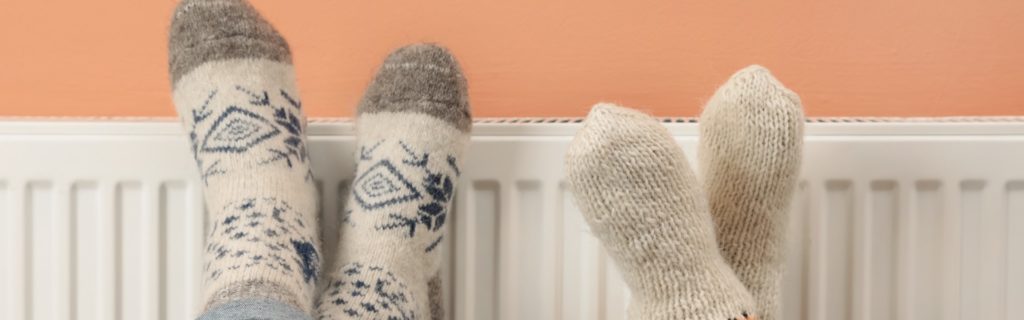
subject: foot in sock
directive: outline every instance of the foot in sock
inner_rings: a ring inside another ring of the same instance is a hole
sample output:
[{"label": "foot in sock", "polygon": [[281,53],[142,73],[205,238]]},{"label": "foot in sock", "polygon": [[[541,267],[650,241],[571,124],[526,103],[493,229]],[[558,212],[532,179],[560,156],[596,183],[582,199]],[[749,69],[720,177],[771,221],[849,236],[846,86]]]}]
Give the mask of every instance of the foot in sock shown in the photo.
[{"label": "foot in sock", "polygon": [[311,313],[314,284],[318,276],[320,254],[316,216],[316,194],[306,150],[305,121],[296,87],[290,53],[286,41],[244,0],[184,0],[176,9],[170,31],[170,66],[174,104],[189,133],[193,154],[203,183],[210,228],[204,255],[203,310],[233,313],[222,309],[242,308],[255,302],[271,301],[291,309],[290,314]]},{"label": "foot in sock", "polygon": [[769,71],[759,66],[751,66],[736,73],[715,94],[708,103],[699,121],[701,131],[699,161],[720,246],[727,261],[758,302],[763,320],[775,320],[778,316],[781,274],[786,218],[792,194],[798,178],[803,137],[803,111],[799,97],[776,80]]},{"label": "foot in sock", "polygon": [[628,313],[630,319],[642,320],[665,319],[754,319],[755,305],[749,293],[732,272],[720,254],[714,234],[714,228],[703,193],[681,150],[665,128],[656,120],[641,112],[606,104],[601,104],[594,107],[569,147],[566,164],[569,184],[579,207],[594,233],[617,264],[633,294]]},{"label": "foot in sock", "polygon": [[385,60],[358,107],[357,130],[357,168],[346,208],[339,251],[339,262],[317,307],[320,319],[426,319],[431,317],[431,295],[428,282],[433,282],[441,266],[441,248],[447,232],[445,224],[459,172],[460,156],[469,136],[470,120],[465,80],[455,59],[444,48],[422,44],[399,48]]}]

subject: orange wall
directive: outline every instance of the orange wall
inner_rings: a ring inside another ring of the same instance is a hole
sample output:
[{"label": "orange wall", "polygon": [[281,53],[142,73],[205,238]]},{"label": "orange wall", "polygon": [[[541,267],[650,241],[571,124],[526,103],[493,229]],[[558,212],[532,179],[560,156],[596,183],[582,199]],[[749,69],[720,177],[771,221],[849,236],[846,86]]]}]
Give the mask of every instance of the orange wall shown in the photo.
[{"label": "orange wall", "polygon": [[[693,116],[717,86],[735,70],[752,62],[765,65],[803,97],[808,113],[815,116],[1023,115],[1024,108],[1024,0],[643,0],[395,1],[315,1],[253,0],[254,4],[281,30],[293,46],[303,98],[312,116],[348,116],[377,64],[391,48],[414,41],[438,41],[454,49],[467,71],[476,116],[580,116],[597,100],[618,102],[663,115]],[[0,0],[0,116],[21,115],[107,116],[173,116],[166,70],[166,32],[174,0]]]}]

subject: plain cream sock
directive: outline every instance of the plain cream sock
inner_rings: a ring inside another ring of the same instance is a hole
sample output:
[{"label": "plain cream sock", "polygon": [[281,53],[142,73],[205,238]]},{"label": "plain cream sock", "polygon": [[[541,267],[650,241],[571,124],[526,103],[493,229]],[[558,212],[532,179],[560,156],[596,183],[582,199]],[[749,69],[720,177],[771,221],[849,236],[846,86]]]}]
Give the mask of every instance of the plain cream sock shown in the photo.
[{"label": "plain cream sock", "polygon": [[758,302],[762,320],[775,320],[779,311],[781,268],[784,259],[783,246],[787,213],[799,172],[802,146],[804,117],[799,97],[776,80],[767,69],[759,66],[751,66],[737,72],[715,94],[707,104],[699,122],[701,131],[699,159],[704,184],[708,193],[711,212],[715,222],[719,244],[727,261]]},{"label": "plain cream sock", "polygon": [[603,104],[594,107],[569,147],[566,163],[569,183],[577,204],[595,234],[616,262],[633,294],[629,312],[630,319],[642,320],[665,319],[753,319],[754,301],[720,255],[714,234],[714,229],[704,194],[682,151],[663,126],[648,115],[629,109]]}]

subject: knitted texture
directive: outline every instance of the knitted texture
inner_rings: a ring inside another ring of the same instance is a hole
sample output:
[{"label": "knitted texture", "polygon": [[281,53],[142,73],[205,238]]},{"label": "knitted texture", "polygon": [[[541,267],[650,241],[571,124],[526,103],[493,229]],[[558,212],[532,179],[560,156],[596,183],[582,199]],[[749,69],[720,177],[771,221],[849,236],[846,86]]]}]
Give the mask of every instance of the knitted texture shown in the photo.
[{"label": "knitted texture", "polygon": [[737,72],[715,94],[707,104],[699,122],[701,131],[699,161],[720,246],[727,261],[758,302],[762,319],[775,320],[779,312],[781,269],[783,261],[783,246],[788,209],[798,177],[802,151],[804,115],[799,97],[776,80],[767,69],[759,66],[751,66]]},{"label": "knitted texture", "polygon": [[358,108],[356,170],[344,215],[339,246],[339,264],[317,306],[319,319],[427,319],[440,310],[432,310],[432,296],[429,283],[440,271],[443,243],[447,233],[446,223],[459,174],[461,154],[469,138],[469,109],[465,80],[456,61],[445,49],[432,45],[419,44],[398,49],[384,61]]},{"label": "knitted texture", "polygon": [[569,183],[577,204],[592,230],[617,264],[633,294],[628,314],[630,319],[646,320],[659,319],[753,319],[754,303],[750,295],[732,272],[720,254],[714,234],[714,228],[703,193],[681,150],[663,126],[650,116],[636,111],[607,104],[599,104],[593,108],[569,148],[566,162]]},{"label": "knitted texture", "polygon": [[267,298],[289,304],[309,314],[320,262],[316,215],[317,209],[315,188],[306,150],[305,121],[296,87],[288,48],[283,38],[247,3],[241,0],[186,0],[179,4],[174,14],[170,32],[170,64],[174,104],[188,132],[194,158],[203,182],[210,227],[204,257],[203,310],[235,301]]}]

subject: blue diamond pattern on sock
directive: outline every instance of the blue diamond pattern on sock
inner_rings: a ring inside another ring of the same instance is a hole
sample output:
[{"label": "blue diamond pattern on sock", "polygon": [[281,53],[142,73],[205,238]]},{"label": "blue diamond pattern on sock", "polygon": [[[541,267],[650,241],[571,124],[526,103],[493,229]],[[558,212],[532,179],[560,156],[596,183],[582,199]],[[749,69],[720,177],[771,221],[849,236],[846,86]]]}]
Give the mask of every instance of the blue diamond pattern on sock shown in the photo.
[{"label": "blue diamond pattern on sock", "polygon": [[389,160],[381,160],[363,173],[353,184],[354,196],[356,200],[364,209],[369,210],[377,209],[386,206],[417,199],[421,197],[420,193],[393,165]]},{"label": "blue diamond pattern on sock", "polygon": [[369,197],[377,197],[398,191],[400,190],[392,181],[387,179],[382,173],[378,172],[372,176],[365,180],[361,186]]},{"label": "blue diamond pattern on sock", "polygon": [[281,133],[278,128],[257,113],[234,106],[230,106],[216,119],[202,143],[201,151],[209,153],[242,153],[264,141]]}]

